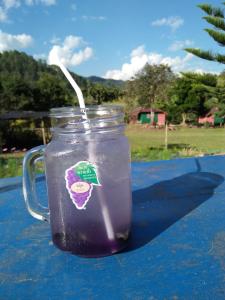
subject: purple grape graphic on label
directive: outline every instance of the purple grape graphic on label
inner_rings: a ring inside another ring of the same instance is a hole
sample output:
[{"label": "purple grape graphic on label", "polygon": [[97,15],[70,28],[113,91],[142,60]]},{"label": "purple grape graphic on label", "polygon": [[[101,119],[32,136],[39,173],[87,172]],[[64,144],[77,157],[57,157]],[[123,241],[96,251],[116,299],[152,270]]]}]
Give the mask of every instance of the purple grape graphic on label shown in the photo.
[{"label": "purple grape graphic on label", "polygon": [[100,186],[100,184],[97,175],[96,168],[94,165],[87,161],[81,161],[76,164],[70,168],[65,171],[65,173],[66,187],[69,193],[71,199],[73,203],[76,207],[78,209],[85,209],[86,205],[90,198],[93,189],[93,185],[97,185]]}]

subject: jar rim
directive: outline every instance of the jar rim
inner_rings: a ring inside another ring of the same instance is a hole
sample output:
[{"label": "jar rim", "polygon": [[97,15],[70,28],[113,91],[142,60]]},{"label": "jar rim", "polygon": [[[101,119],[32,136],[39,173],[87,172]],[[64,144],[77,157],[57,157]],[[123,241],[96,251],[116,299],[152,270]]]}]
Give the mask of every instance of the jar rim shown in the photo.
[{"label": "jar rim", "polygon": [[77,106],[68,106],[52,108],[51,107],[49,116],[52,118],[76,117],[81,117],[85,115],[85,113],[88,115],[93,113],[99,115],[99,116],[103,116],[110,113],[114,115],[118,115],[123,114],[123,106],[121,105],[90,105],[83,109]]},{"label": "jar rim", "polygon": [[52,126],[52,131],[55,132],[62,133],[83,132],[87,133],[92,132],[101,132],[104,130],[119,130],[119,127],[124,127],[124,110],[122,105],[95,105],[91,106],[87,106],[84,110],[79,107],[63,107],[55,108],[51,109],[50,114]]}]

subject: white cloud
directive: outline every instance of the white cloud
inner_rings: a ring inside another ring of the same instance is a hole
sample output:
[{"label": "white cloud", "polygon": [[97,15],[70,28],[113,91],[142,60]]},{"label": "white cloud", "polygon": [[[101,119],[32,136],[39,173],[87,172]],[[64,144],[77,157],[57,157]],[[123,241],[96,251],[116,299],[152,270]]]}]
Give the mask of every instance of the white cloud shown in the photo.
[{"label": "white cloud", "polygon": [[42,4],[48,6],[54,5],[56,4],[56,0],[25,0],[25,3],[28,5],[33,5],[37,4],[35,5]]},{"label": "white cloud", "polygon": [[23,3],[30,6],[33,5],[44,4],[42,5],[49,6],[54,5],[56,4],[56,0],[23,0],[25,1],[17,0],[2,0],[0,8],[0,22],[4,22],[8,21],[8,13],[11,9],[16,8],[18,8]]},{"label": "white cloud", "polygon": [[71,35],[66,37],[61,45],[58,44],[54,45],[49,53],[48,58],[48,63],[50,64],[54,63],[54,56],[57,55],[57,56],[64,65],[68,67],[79,65],[85,61],[89,60],[93,55],[93,49],[90,47],[86,47],[76,52],[74,52],[74,49],[79,48],[83,48],[83,47],[86,43],[84,41],[82,37],[74,36]]},{"label": "white cloud", "polygon": [[130,55],[131,57],[138,56],[143,56],[141,55],[145,54],[145,46],[144,45],[140,45],[140,46],[132,50],[131,54]]},{"label": "white cloud", "polygon": [[172,30],[173,31],[177,30],[179,27],[183,25],[184,21],[181,17],[177,16],[171,16],[171,17],[159,19],[156,20],[151,23],[152,26],[169,26]]},{"label": "white cloud", "polygon": [[46,54],[45,53],[41,53],[39,54],[35,54],[33,55],[34,59],[39,60],[39,59],[44,60],[46,60]]},{"label": "white cloud", "polygon": [[70,50],[71,49],[76,48],[83,45],[84,42],[82,37],[75,36],[71,35],[70,35],[66,37],[64,41],[63,45],[66,50]]},{"label": "white cloud", "polygon": [[104,16],[91,16],[83,15],[81,18],[86,21],[90,20],[93,21],[105,21],[108,19]]},{"label": "white cloud", "polygon": [[3,6],[6,10],[14,7],[15,8],[16,8],[20,6],[20,1],[18,0],[3,0],[2,3],[3,1]]},{"label": "white cloud", "polygon": [[6,12],[1,6],[0,9],[0,22],[6,22],[8,19],[8,17]]},{"label": "white cloud", "polygon": [[19,49],[24,48],[30,47],[34,39],[29,35],[25,34],[13,35],[3,32],[0,29],[0,52],[7,50]]},{"label": "white cloud", "polygon": [[168,49],[171,51],[177,51],[189,46],[193,45],[194,43],[193,41],[189,40],[185,40],[183,41],[176,41],[170,45]]},{"label": "white cloud", "polygon": [[89,59],[93,56],[93,52],[92,48],[88,47],[87,46],[84,50],[80,50],[78,53],[74,53],[71,59],[71,65],[76,66],[74,65],[78,65],[85,61]]},{"label": "white cloud", "polygon": [[59,37],[53,36],[51,40],[50,41],[51,44],[56,44],[60,43],[60,39],[61,40]]},{"label": "white cloud", "polygon": [[146,52],[143,44],[132,51],[130,55],[130,62],[122,65],[121,69],[116,69],[107,71],[104,77],[109,78],[120,80],[128,80],[132,78],[136,74],[144,67],[146,63],[152,64],[165,64],[171,67],[175,73],[184,70],[188,66],[188,62],[192,59],[193,55],[192,54],[188,54],[182,58],[178,56],[174,57],[164,56],[158,53],[152,52]]}]

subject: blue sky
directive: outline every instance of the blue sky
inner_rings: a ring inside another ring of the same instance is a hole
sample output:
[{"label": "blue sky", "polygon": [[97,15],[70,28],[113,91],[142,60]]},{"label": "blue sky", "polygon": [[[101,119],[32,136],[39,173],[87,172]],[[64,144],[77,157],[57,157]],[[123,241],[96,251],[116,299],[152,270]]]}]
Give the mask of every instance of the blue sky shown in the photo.
[{"label": "blue sky", "polygon": [[[192,70],[196,71],[219,72],[223,70],[223,65],[195,58],[181,49],[185,47],[198,47],[206,50],[223,51],[208,35],[203,29],[210,26],[201,18],[204,14],[196,5],[206,1],[188,0],[159,0],[155,1],[149,0],[57,0],[0,0],[0,51],[18,49],[36,57],[48,60],[49,54],[53,48],[57,50],[58,54],[65,65],[71,70],[83,76],[97,75],[102,77],[126,80],[135,74],[147,62],[152,63],[168,63],[175,72]],[[221,6],[221,1],[211,0],[207,2],[216,6]]]}]

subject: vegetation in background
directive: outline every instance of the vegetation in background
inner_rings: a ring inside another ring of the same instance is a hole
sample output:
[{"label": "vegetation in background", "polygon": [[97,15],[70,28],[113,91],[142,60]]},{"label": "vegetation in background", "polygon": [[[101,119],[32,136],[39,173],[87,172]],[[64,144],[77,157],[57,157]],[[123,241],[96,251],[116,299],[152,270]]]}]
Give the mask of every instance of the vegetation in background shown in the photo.
[{"label": "vegetation in background", "polygon": [[0,178],[3,178],[21,176],[22,174],[22,161],[23,157],[10,157],[3,155],[5,156],[0,156]]},{"label": "vegetation in background", "polygon": [[124,92],[123,102],[124,100],[127,116],[137,106],[152,108],[159,108],[166,109],[168,105],[169,99],[169,91],[176,77],[169,66],[161,64],[159,65],[152,65],[146,64],[143,69],[134,76],[131,80],[127,81]]},{"label": "vegetation in background", "polygon": [[[138,106],[161,109],[167,112],[167,122],[174,124],[187,125],[197,125],[198,117],[206,115],[212,108],[217,108],[218,117],[225,116],[225,71],[218,75],[214,74],[198,74],[190,72],[182,73],[178,75],[173,73],[170,67],[166,65],[151,65],[147,64],[132,79],[126,82],[92,76],[87,78],[71,73],[83,92],[87,105],[115,103],[124,105],[127,123],[131,111]],[[37,61],[23,52],[13,51],[0,52],[0,114],[10,111],[19,110],[47,111],[53,107],[78,105],[78,100],[73,90],[57,66],[48,66],[44,60]],[[209,128],[209,123],[203,128],[176,127],[176,130],[168,132],[168,144],[166,148],[164,144],[165,131],[148,129],[137,125],[128,125],[126,132],[131,145],[132,160],[144,160],[149,161],[153,160],[223,153],[224,149],[224,128]],[[42,143],[41,134],[33,129],[40,127],[35,120],[29,124],[25,121],[0,121],[0,150],[5,144],[9,147],[18,146],[28,148]],[[197,6],[207,14],[202,18],[213,27],[204,30],[221,46],[225,46],[225,17],[223,9],[207,4],[201,4]],[[23,153],[0,154],[0,178],[22,175],[22,161]],[[206,50],[187,47],[186,51],[204,59],[225,64],[225,55]],[[43,173],[43,168],[40,164],[38,171]]]},{"label": "vegetation in background", "polygon": [[[126,134],[129,140],[131,147],[131,151],[132,161],[149,161],[169,159],[184,157],[199,156],[213,154],[225,153],[224,140],[225,132],[225,128],[183,128],[179,127],[175,130],[168,132],[168,146],[166,150],[164,142],[165,140],[165,130],[147,130],[143,126],[133,125],[128,125],[126,129]],[[24,153],[13,153],[9,154],[0,154],[0,178],[8,177],[21,176],[22,174],[22,160]],[[38,168],[38,172],[43,172],[43,167],[40,161]]]},{"label": "vegetation in background", "polygon": [[[78,105],[77,97],[70,85],[60,70],[55,66],[49,66],[43,61],[37,61],[31,57],[22,52],[14,51],[6,51],[0,54],[0,113],[4,113],[5,111],[18,110],[48,111],[51,107],[57,107],[73,105]],[[113,80],[108,81],[103,79],[104,85],[100,85],[99,83],[93,83],[92,81],[76,74],[72,73],[72,75],[82,90],[88,104],[99,104],[117,99],[120,94],[120,90],[117,86],[121,85],[116,80],[113,86]]]},{"label": "vegetation in background", "polygon": [[[202,10],[207,14],[203,18],[206,22],[213,26],[213,28],[206,28],[205,30],[214,41],[220,46],[225,47],[225,19],[224,10],[219,7],[215,7],[209,4],[203,4],[205,3],[197,5]],[[209,81],[204,85],[210,86],[212,94],[210,101],[206,100],[206,104],[205,105],[207,108],[215,106],[219,107],[219,114],[224,117],[225,113],[225,84],[224,86],[225,78],[225,72],[222,72],[217,78],[216,85],[212,87]],[[199,49],[200,48],[186,48],[185,50],[190,53],[194,54],[194,55],[203,59],[220,63],[225,64],[225,55],[220,53],[216,53],[212,51]],[[225,5],[225,1],[221,4]]]},{"label": "vegetation in background", "polygon": [[214,106],[218,106],[218,100],[212,102],[212,98],[216,99],[217,75],[211,74],[198,74],[190,72],[186,73],[182,73],[181,77],[177,78],[173,86],[170,91],[171,103],[168,107],[169,119],[172,123],[181,123],[183,126],[187,123],[191,123],[196,125],[199,116],[203,116]]},{"label": "vegetation in background", "polygon": [[[21,153],[14,153],[4,154],[0,154],[0,178],[3,178],[21,176],[22,174],[22,169],[23,159],[24,153],[20,152]],[[36,165],[36,172],[39,173],[43,173],[44,171],[44,169],[43,162],[39,161]]]},{"label": "vegetation in background", "polygon": [[132,80],[128,82],[128,91],[129,89],[129,83],[134,89],[135,98],[136,98],[139,105],[144,107],[153,108],[157,106],[160,107],[165,106],[165,102],[169,101],[168,96],[168,91],[175,78],[175,76],[170,67],[166,65],[152,65],[146,64],[142,70],[136,74]]},{"label": "vegetation in background", "polygon": [[[211,28],[206,28],[205,31],[221,46],[225,46],[225,18],[223,9],[219,7],[215,7],[209,4],[199,4],[198,7],[204,11],[207,15],[202,18],[207,21],[210,25],[213,25],[213,29]],[[218,53],[214,53],[211,51],[206,50],[202,50],[198,48],[186,48],[186,51],[206,60],[214,61],[225,64],[225,55]],[[221,4],[225,5],[225,1]]]},{"label": "vegetation in background", "polygon": [[[60,70],[55,66],[48,66],[45,61],[37,61],[32,57],[22,52],[14,51],[5,51],[0,54],[0,114],[10,111],[47,111],[53,107],[57,107],[78,105],[77,97],[70,85]],[[42,138],[39,130],[34,130],[34,128],[41,128],[37,121],[32,120],[26,121],[9,121],[5,120],[0,122],[0,149],[4,147],[11,148],[11,147],[22,148],[30,148],[42,143]],[[101,84],[97,82],[97,77],[87,79],[78,75],[71,73],[82,90],[87,104],[100,104],[114,101],[120,97],[122,91],[119,87],[122,83],[112,80],[101,79]],[[93,78],[94,82],[91,81]]]},{"label": "vegetation in background", "polygon": [[[219,75],[207,74],[183,73],[179,76],[173,73],[169,66],[163,65],[152,65],[146,64],[143,69],[130,80],[126,82],[103,79],[95,76],[87,78],[82,77],[72,73],[73,76],[82,90],[87,104],[104,104],[118,102],[124,105],[126,112],[126,119],[129,120],[129,113],[135,108],[139,106],[155,108],[161,109],[167,112],[167,119],[170,123],[183,124],[192,122],[196,123],[199,116],[203,116],[213,107],[218,107],[221,115],[225,115],[225,72]],[[48,111],[50,108],[63,106],[78,105],[77,99],[75,94],[69,83],[65,79],[62,73],[57,67],[49,66],[43,61],[37,61],[24,53],[16,51],[6,51],[0,54],[0,114],[7,111],[20,110]]]},{"label": "vegetation in background", "polygon": [[[225,116],[225,72],[219,75],[211,74],[198,74],[189,72],[176,75],[167,65],[152,65],[146,64],[142,70],[133,78],[127,82],[108,80],[97,77],[85,78],[72,73],[82,90],[87,104],[107,104],[118,103],[124,105],[126,113],[126,120],[129,121],[129,113],[135,108],[139,106],[162,109],[167,112],[167,122],[174,124],[185,124],[197,125],[198,116],[203,116],[213,108],[218,107],[220,116]],[[0,115],[7,111],[20,110],[46,111],[53,107],[73,105],[78,105],[74,92],[57,67],[49,66],[43,61],[37,61],[24,53],[16,51],[7,51],[0,54]],[[164,141],[164,130],[155,130],[147,129],[137,125],[128,125],[126,133],[130,141],[133,160],[145,160],[168,159],[175,157],[181,157],[206,154],[220,153],[224,151],[224,129],[198,128],[191,129],[185,128],[168,132],[168,146],[165,150]],[[4,121],[0,122],[0,147],[12,147],[29,148],[42,143],[41,131],[36,129],[40,127],[40,120],[29,123],[24,120]],[[22,158],[13,155],[9,156],[2,155],[0,157],[0,177],[5,177],[21,175]]]},{"label": "vegetation in background", "polygon": [[225,153],[224,139],[225,133],[225,128],[205,128],[207,127],[199,128],[177,127],[176,130],[168,131],[168,146],[166,150],[165,145],[165,129],[157,130],[146,130],[146,128],[135,125],[127,125],[126,134],[130,142],[132,155],[132,160],[137,160],[139,161],[144,160],[148,161],[160,159],[168,159],[182,157],[188,157],[208,154],[214,154]]}]

